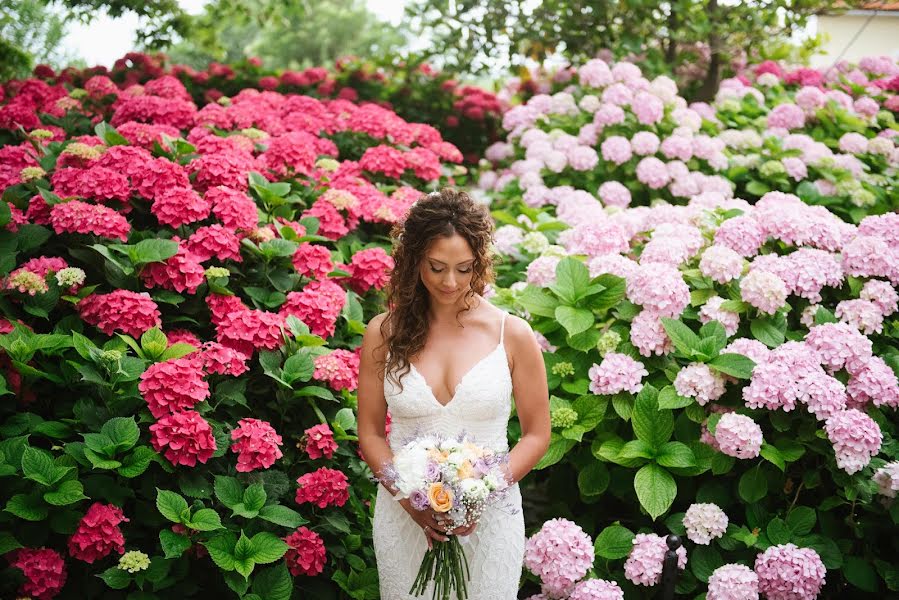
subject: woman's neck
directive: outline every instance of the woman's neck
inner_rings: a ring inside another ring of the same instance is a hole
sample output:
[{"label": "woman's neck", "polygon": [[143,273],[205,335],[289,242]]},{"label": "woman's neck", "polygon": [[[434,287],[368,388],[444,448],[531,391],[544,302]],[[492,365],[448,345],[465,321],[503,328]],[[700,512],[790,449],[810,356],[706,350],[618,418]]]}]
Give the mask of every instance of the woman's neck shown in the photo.
[{"label": "woman's neck", "polygon": [[[465,308],[465,297],[461,295],[460,300],[452,304],[438,304],[431,301],[428,313],[429,322],[433,325],[453,324],[457,325],[457,315],[459,311]],[[470,310],[476,309],[479,305],[481,301],[480,296],[476,294],[469,301],[471,306]],[[458,320],[464,319],[465,313],[459,315]]]}]

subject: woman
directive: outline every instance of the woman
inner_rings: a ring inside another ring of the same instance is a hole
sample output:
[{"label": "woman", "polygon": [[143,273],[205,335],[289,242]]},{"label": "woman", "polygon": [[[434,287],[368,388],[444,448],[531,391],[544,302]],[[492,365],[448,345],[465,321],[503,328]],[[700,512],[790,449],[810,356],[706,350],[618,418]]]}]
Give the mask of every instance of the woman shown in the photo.
[{"label": "woman", "polygon": [[[493,280],[491,249],[493,222],[488,210],[463,192],[445,189],[422,198],[412,206],[405,221],[393,228],[395,266],[387,290],[389,311],[372,318],[363,337],[358,392],[358,435],[364,459],[382,483],[378,488],[374,520],[374,542],[382,600],[406,600],[426,549],[454,534],[461,536],[470,568],[469,600],[511,600],[517,598],[525,541],[519,482],[544,455],[551,437],[547,382],[542,354],[528,323],[490,304],[482,296],[486,284]],[[507,428],[512,395],[523,434],[509,454],[507,477],[511,485],[508,498],[513,508],[490,506],[476,525],[447,530],[437,512],[413,510],[408,499],[394,500],[395,490],[382,476],[382,468],[391,462],[394,448],[424,432],[446,435],[467,434],[477,443],[499,451],[508,451]],[[389,444],[385,432],[385,415],[389,407],[393,425]]]}]

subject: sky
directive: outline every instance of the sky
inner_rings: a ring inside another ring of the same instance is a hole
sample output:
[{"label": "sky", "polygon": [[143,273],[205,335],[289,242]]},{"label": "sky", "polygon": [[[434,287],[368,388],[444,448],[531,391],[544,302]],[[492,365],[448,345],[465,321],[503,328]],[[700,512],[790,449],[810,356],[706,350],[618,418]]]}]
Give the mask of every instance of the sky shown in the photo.
[{"label": "sky", "polygon": [[[134,49],[133,45],[136,30],[139,24],[138,18],[132,14],[127,14],[120,18],[114,19],[104,15],[97,18],[88,25],[74,23],[70,25],[68,34],[62,42],[65,49],[75,57],[84,59],[87,65],[104,65],[110,68],[115,60]],[[382,18],[395,24],[399,22],[403,14],[404,0],[366,0],[369,9]],[[193,14],[200,13],[208,0],[177,0],[181,7],[187,12]]]}]

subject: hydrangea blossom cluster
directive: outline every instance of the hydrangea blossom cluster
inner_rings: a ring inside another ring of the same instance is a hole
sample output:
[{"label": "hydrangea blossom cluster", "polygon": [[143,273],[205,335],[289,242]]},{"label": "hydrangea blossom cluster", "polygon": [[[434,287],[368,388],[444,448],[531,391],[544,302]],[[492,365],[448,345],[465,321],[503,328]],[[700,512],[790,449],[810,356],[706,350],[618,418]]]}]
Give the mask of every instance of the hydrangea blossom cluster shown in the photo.
[{"label": "hydrangea blossom cluster", "polygon": [[683,523],[689,539],[695,543],[707,546],[712,540],[722,536],[725,532],[729,521],[727,516],[721,508],[712,503],[693,503],[686,511],[683,519]]},{"label": "hydrangea blossom cluster", "polygon": [[643,386],[641,380],[649,374],[641,362],[635,360],[625,354],[610,352],[605,355],[601,364],[594,364],[590,369],[588,375],[591,381],[589,388],[592,393],[599,395],[610,395],[625,391],[635,394],[640,392]]},{"label": "hydrangea blossom cluster", "polygon": [[33,597],[39,600],[50,600],[59,594],[65,584],[68,574],[65,561],[57,551],[44,547],[38,548],[19,548],[6,555],[9,561],[10,565],[22,571],[25,579],[19,590],[20,594]]},{"label": "hydrangea blossom cluster", "polygon": [[562,518],[555,518],[545,522],[539,531],[528,538],[525,548],[524,565],[531,572],[540,577],[544,593],[556,597],[570,593],[575,583],[583,577],[593,564],[594,551],[591,539],[577,524]]},{"label": "hydrangea blossom cluster", "polygon": [[114,505],[94,502],[80,521],[76,530],[70,537],[68,541],[68,549],[71,556],[79,560],[90,563],[103,558],[114,551],[122,555],[124,551],[124,537],[119,527],[122,522],[128,522],[121,509]]},{"label": "hydrangea blossom cluster", "polygon": [[333,436],[333,433],[327,424],[319,424],[305,430],[303,437],[304,442],[303,447],[311,459],[317,459],[323,457],[331,459],[338,446]]},{"label": "hydrangea blossom cluster", "polygon": [[[624,566],[625,577],[635,585],[652,586],[658,584],[661,579],[665,554],[669,550],[664,538],[655,534],[638,533],[633,540],[633,546]],[[687,560],[686,549],[682,546],[676,550],[678,567],[681,571],[686,568]]]},{"label": "hydrangea blossom cluster", "polygon": [[339,470],[322,467],[315,471],[302,475],[297,480],[298,486],[295,499],[298,504],[311,503],[322,509],[331,505],[338,506],[343,506],[349,498],[349,487],[346,475]]},{"label": "hydrangea blossom cluster", "polygon": [[279,447],[283,444],[282,438],[268,422],[253,418],[245,418],[238,421],[238,426],[231,433],[231,450],[238,454],[236,470],[240,472],[250,472],[259,469],[268,469],[283,455]]},{"label": "hydrangea blossom cluster", "polygon": [[745,565],[735,564],[726,564],[716,569],[711,575],[708,582],[707,600],[759,600],[759,584],[758,577],[754,571]]},{"label": "hydrangea blossom cluster", "polygon": [[290,546],[285,554],[285,561],[292,576],[302,575],[309,576],[319,575],[324,569],[327,559],[325,544],[319,535],[306,527],[302,526],[283,539]]},{"label": "hydrangea blossom cluster", "polygon": [[817,552],[810,548],[800,548],[791,543],[781,545],[771,546],[756,558],[754,570],[758,578],[758,590],[767,598],[773,600],[811,600],[817,597],[825,581],[826,569]]}]

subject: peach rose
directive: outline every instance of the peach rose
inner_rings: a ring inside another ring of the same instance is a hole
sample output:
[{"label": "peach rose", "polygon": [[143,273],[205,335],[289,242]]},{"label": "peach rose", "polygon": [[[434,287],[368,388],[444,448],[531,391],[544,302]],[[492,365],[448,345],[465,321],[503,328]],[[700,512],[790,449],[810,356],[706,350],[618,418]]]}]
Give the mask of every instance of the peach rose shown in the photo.
[{"label": "peach rose", "polygon": [[474,475],[472,464],[466,460],[461,464],[457,470],[457,476],[461,479],[465,479],[470,478]]},{"label": "peach rose", "polygon": [[429,484],[428,493],[428,499],[431,507],[435,512],[445,513],[452,509],[453,505],[453,500],[452,491],[444,486],[442,483],[437,482]]}]

